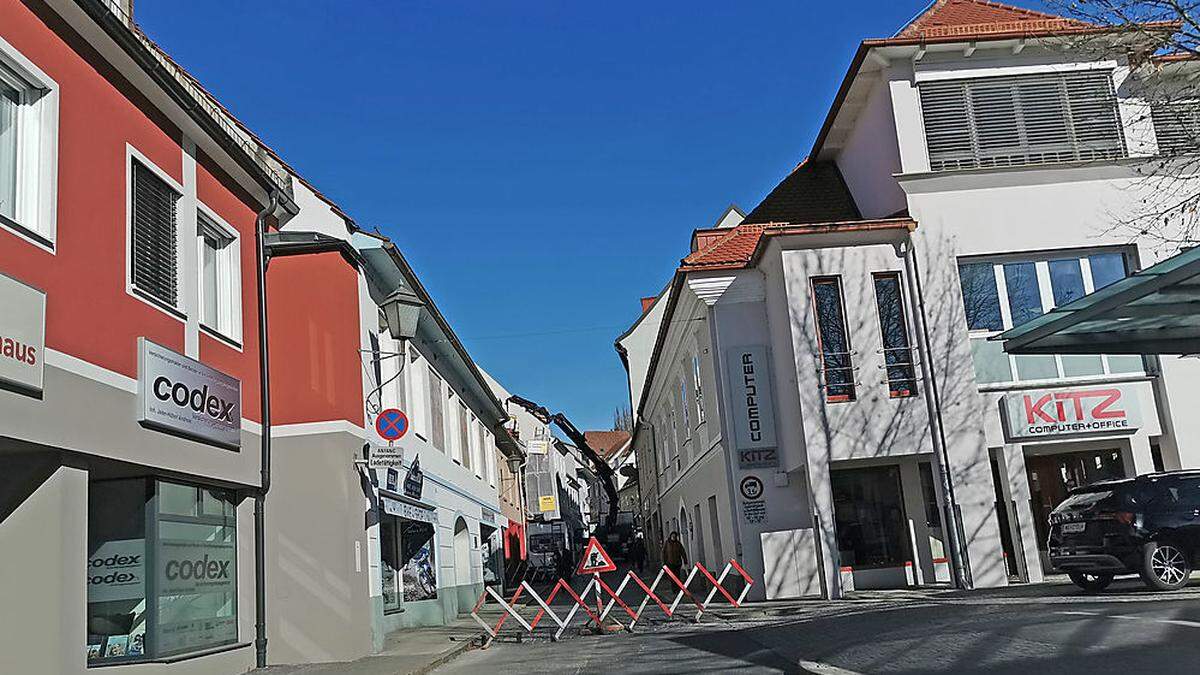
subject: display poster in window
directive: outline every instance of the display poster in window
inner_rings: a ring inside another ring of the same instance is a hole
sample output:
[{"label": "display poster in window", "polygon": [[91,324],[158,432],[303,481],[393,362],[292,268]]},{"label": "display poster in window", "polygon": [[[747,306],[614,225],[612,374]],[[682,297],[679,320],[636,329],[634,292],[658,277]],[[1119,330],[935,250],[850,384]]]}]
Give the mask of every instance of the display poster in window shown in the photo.
[{"label": "display poster in window", "polygon": [[141,599],[145,596],[145,540],[139,538],[104,542],[88,558],[87,576],[88,584],[88,603]]},{"label": "display poster in window", "polygon": [[402,592],[404,603],[437,599],[436,562],[434,556],[434,526],[430,523],[400,519],[400,528]]},{"label": "display poster in window", "polygon": [[142,425],[237,451],[241,442],[241,395],[240,380],[144,338],[139,338],[139,358],[138,421]]},{"label": "display poster in window", "polygon": [[159,539],[156,565],[158,570],[157,580],[159,595],[192,595],[217,593],[234,594],[236,581],[235,546],[224,542],[172,539]]},{"label": "display poster in window", "polygon": [[761,344],[731,348],[726,351],[726,363],[729,385],[731,409],[734,417],[735,445],[740,469],[771,468],[778,467],[780,463],[775,429],[774,408],[769,359],[766,347]]},{"label": "display poster in window", "polygon": [[237,639],[237,616],[229,615],[227,616],[210,616],[188,620],[161,622],[157,634],[157,649],[164,654],[178,653],[198,648],[233,642]]},{"label": "display poster in window", "polygon": [[0,273],[0,386],[34,396],[40,396],[43,387],[45,314],[46,297],[45,293]]}]

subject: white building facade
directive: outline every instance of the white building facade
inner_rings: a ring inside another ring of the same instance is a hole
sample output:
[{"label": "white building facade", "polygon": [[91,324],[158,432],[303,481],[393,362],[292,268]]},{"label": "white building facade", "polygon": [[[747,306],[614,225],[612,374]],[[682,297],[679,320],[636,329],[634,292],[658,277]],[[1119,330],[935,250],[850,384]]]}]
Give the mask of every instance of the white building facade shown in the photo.
[{"label": "white building facade", "polygon": [[1134,219],[1148,184],[1141,174],[1176,143],[1176,131],[1147,97],[1145,79],[1162,71],[1129,65],[1133,44],[1100,52],[1075,47],[1071,37],[1093,31],[1075,22],[993,3],[942,0],[892,38],[863,42],[810,155],[739,226],[699,231],[667,294],[650,310],[663,312],[649,358],[645,339],[625,341],[628,363],[650,363],[644,383],[630,370],[639,415],[635,446],[655,463],[639,462],[664,534],[678,529],[691,558],[709,565],[734,556],[759,580],[751,597],[839,596],[849,588],[898,587],[949,582],[957,576],[971,588],[1040,581],[1050,570],[1045,554],[1047,516],[1069,488],[1097,480],[1200,465],[1191,410],[1200,371],[1192,360],[1119,356],[1009,356],[986,338],[1115,281],[1171,252],[1120,229]]}]

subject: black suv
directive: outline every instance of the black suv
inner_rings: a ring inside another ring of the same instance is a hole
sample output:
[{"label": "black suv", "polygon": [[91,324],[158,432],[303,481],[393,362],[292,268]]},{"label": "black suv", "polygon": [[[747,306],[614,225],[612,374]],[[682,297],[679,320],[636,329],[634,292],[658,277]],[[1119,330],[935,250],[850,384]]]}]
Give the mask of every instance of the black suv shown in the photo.
[{"label": "black suv", "polygon": [[1100,482],[1072,490],[1066,499],[1050,515],[1049,551],[1052,566],[1068,574],[1075,584],[1088,591],[1103,591],[1117,574],[1137,573],[1149,587],[1159,590],[1174,590],[1186,586],[1200,554],[1200,471],[1180,471],[1145,475],[1132,479]]}]

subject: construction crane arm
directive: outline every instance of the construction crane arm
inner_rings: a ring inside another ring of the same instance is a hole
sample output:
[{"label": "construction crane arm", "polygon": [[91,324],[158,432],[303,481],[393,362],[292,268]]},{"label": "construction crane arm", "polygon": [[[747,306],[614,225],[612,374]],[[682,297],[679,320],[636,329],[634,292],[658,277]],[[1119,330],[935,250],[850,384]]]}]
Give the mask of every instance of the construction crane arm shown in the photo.
[{"label": "construction crane arm", "polygon": [[609,506],[605,524],[609,529],[616,525],[619,504],[615,481],[615,473],[605,460],[588,444],[585,435],[577,429],[563,413],[552,413],[546,408],[520,396],[513,395],[507,400],[524,409],[544,424],[555,424],[580,451],[593,467],[596,474],[600,479],[609,500]]}]

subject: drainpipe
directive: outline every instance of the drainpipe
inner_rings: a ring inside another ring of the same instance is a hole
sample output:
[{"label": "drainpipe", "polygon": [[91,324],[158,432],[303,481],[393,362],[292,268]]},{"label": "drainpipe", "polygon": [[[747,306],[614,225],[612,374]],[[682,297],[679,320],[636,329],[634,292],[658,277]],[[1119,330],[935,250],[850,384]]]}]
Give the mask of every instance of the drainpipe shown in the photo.
[{"label": "drainpipe", "polygon": [[903,255],[907,275],[911,280],[909,287],[910,301],[916,310],[914,315],[920,329],[916,332],[922,362],[921,377],[928,393],[925,397],[929,418],[931,440],[935,447],[934,457],[943,499],[943,523],[948,546],[955,587],[968,590],[971,586],[964,562],[959,529],[957,506],[949,465],[949,459],[939,392],[933,372],[934,362],[932,355],[925,302],[914,245],[910,235],[903,243]]},{"label": "drainpipe", "polygon": [[273,191],[267,208],[257,214],[255,225],[256,265],[256,281],[258,301],[258,325],[261,427],[260,488],[255,496],[254,509],[255,537],[255,604],[256,608],[255,641],[256,665],[260,668],[267,666],[266,600],[265,499],[271,485],[271,443],[268,330],[266,302],[266,261],[264,241],[267,227],[267,218],[273,214],[280,204],[280,194]]}]

